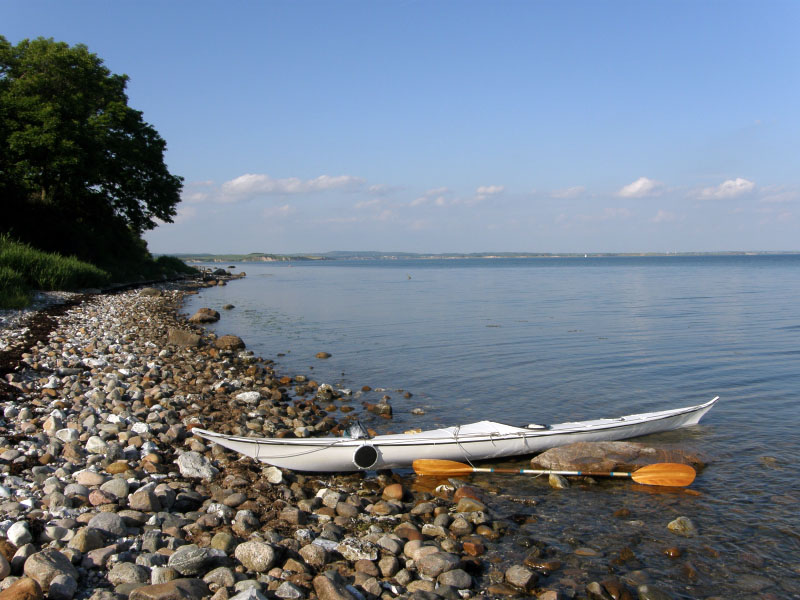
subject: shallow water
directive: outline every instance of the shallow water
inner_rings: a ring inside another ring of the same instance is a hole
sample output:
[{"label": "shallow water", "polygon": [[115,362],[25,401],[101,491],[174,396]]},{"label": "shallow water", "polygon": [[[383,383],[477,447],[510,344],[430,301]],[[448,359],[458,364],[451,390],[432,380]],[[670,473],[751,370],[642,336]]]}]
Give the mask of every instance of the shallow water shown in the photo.
[{"label": "shallow water", "polygon": [[[798,402],[800,392],[800,256],[677,257],[250,263],[236,265],[249,276],[226,286],[205,290],[188,302],[187,312],[209,305],[224,314],[212,330],[240,335],[256,354],[277,360],[279,371],[358,390],[364,385],[386,389],[362,397],[374,401],[388,393],[396,416],[389,422],[368,416],[363,419],[380,432],[463,423],[488,418],[513,424],[590,419],[697,404],[720,394],[721,400],[698,427],[651,437],[648,441],[675,444],[702,452],[710,461],[691,488],[701,495],[660,491],[618,482],[554,492],[543,481],[519,477],[475,480],[498,488],[498,509],[506,515],[530,511],[538,522],[525,524],[505,544],[510,557],[530,551],[518,545],[520,536],[543,540],[570,560],[552,579],[563,585],[606,577],[611,561],[627,546],[637,558],[612,567],[621,577],[642,569],[676,597],[800,597],[800,535],[794,461],[800,453]],[[666,530],[666,523],[680,515],[691,517],[700,532],[696,538],[680,538]],[[595,548],[602,556],[590,558],[574,556],[574,544]],[[536,498],[538,505],[529,509],[504,497]],[[662,554],[671,545],[684,550],[678,560]],[[621,507],[629,508],[630,517],[612,516]],[[327,361],[314,358],[320,350],[333,354]],[[425,415],[411,415],[413,408],[424,408]],[[233,311],[220,310],[227,303],[237,306]]]}]

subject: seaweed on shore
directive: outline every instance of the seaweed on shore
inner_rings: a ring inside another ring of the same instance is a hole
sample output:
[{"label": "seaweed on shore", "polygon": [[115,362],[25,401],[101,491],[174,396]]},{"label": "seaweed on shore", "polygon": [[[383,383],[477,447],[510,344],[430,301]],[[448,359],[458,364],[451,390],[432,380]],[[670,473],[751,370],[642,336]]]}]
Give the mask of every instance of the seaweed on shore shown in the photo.
[{"label": "seaweed on shore", "polygon": [[[33,312],[25,321],[23,325],[27,330],[19,342],[0,352],[0,377],[16,371],[19,367],[23,355],[40,342],[47,342],[50,334],[57,326],[56,318],[75,306],[82,303],[91,297],[90,295],[81,295],[58,304]],[[13,387],[8,385],[5,381],[0,380],[0,400],[9,395],[9,389],[16,391]]]}]

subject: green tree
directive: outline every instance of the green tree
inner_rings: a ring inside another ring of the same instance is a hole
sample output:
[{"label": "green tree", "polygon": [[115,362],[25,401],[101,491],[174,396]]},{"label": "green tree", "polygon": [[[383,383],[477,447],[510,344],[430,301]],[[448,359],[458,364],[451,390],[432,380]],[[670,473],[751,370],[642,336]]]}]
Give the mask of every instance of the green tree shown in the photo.
[{"label": "green tree", "polygon": [[14,46],[0,35],[0,201],[5,204],[0,229],[41,248],[73,254],[103,264],[130,252],[147,254],[140,234],[157,226],[157,220],[171,222],[180,198],[182,178],[169,172],[164,162],[165,142],[151,125],[143,120],[142,113],[129,107],[126,93],[127,75],[112,74],[100,58],[80,44],[74,46],[48,39],[24,40]]}]

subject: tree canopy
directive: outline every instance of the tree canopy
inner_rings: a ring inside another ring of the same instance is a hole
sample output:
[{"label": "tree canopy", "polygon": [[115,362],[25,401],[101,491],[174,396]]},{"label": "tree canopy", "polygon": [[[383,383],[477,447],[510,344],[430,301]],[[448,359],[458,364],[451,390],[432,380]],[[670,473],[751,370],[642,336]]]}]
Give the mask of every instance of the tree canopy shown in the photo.
[{"label": "tree canopy", "polygon": [[166,143],[152,126],[144,121],[141,112],[129,107],[126,93],[127,75],[114,74],[82,43],[74,46],[48,39],[23,40],[14,46],[0,35],[0,198],[5,206],[0,229],[41,248],[60,251],[98,261],[133,244],[143,250],[142,232],[154,228],[158,221],[171,222],[180,199],[183,178],[170,173],[164,161]]}]

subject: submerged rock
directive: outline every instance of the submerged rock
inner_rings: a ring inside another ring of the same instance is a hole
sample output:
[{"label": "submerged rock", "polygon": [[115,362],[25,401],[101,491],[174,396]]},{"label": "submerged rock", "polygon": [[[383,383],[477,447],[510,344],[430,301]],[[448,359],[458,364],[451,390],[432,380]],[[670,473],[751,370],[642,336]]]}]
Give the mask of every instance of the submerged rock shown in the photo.
[{"label": "submerged rock", "polygon": [[657,448],[638,443],[623,441],[614,442],[579,442],[550,449],[531,459],[531,466],[535,469],[578,471],[593,471],[606,472],[614,470],[628,471],[649,464],[667,462],[687,464],[697,469],[703,467],[703,462],[696,453],[673,448]]}]

